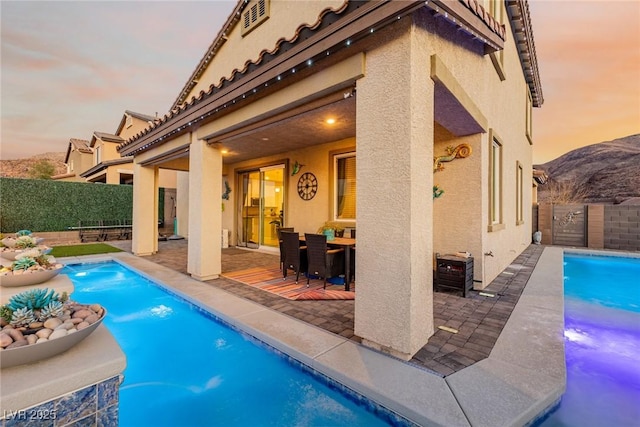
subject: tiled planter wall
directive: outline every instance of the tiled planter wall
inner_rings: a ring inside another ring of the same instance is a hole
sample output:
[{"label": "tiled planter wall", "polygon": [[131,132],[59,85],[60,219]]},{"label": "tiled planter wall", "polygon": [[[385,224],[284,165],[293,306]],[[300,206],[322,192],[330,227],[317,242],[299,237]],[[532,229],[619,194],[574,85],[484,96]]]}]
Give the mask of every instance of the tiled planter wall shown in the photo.
[{"label": "tiled planter wall", "polygon": [[0,425],[4,427],[49,427],[78,426],[118,427],[118,419],[119,389],[122,376],[116,376],[99,383],[91,385],[71,393],[64,395],[30,408],[2,414],[3,418]]}]

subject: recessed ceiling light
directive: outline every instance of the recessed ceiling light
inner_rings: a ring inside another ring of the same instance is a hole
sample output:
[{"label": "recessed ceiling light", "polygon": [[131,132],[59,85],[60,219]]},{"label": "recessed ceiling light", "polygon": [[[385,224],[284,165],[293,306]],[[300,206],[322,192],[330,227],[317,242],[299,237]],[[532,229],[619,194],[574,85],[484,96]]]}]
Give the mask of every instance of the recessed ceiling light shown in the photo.
[{"label": "recessed ceiling light", "polygon": [[222,149],[221,152],[223,154],[228,154],[228,150],[226,149]]},{"label": "recessed ceiling light", "polygon": [[262,141],[267,141],[270,139],[268,137],[264,137],[260,139],[262,139]]},{"label": "recessed ceiling light", "polygon": [[333,124],[337,121],[333,118],[330,118],[326,120],[326,123],[331,125],[332,124]]}]

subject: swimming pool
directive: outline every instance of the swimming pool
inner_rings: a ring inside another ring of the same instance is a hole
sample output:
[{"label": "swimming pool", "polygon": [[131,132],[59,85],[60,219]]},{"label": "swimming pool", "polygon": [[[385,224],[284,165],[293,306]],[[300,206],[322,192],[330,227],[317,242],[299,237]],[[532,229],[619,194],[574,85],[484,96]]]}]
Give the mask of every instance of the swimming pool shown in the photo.
[{"label": "swimming pool", "polygon": [[377,426],[402,423],[401,419],[372,406],[358,404],[355,399],[342,394],[328,379],[310,374],[300,366],[293,364],[285,357],[250,338],[215,320],[211,315],[160,287],[116,262],[70,265],[63,270],[75,284],[73,299],[82,302],[98,302],[105,306],[109,313],[104,322],[119,343],[128,358],[125,379],[120,390],[120,426],[127,426],[201,426],[290,425],[323,426],[332,425]]},{"label": "swimming pool", "polygon": [[640,368],[638,361],[640,350],[640,258],[628,258],[613,256],[595,256],[571,253],[564,254],[565,334],[565,352],[567,371],[567,388],[558,408],[539,425],[545,427],[559,426],[570,427],[597,426],[637,426],[640,415]]}]

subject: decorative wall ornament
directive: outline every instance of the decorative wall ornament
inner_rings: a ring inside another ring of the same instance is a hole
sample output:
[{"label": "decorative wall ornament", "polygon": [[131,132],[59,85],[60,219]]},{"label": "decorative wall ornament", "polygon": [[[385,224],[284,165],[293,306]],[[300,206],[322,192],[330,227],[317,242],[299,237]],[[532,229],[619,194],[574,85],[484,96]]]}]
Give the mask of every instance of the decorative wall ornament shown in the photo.
[{"label": "decorative wall ornament", "polygon": [[304,164],[301,164],[297,161],[296,160],[293,166],[291,176],[293,176],[300,172],[301,168],[305,166]]},{"label": "decorative wall ornament", "polygon": [[468,144],[464,143],[459,145],[454,148],[451,146],[446,147],[447,155],[443,156],[434,157],[434,167],[433,165],[434,172],[440,171],[444,169],[444,165],[440,164],[443,162],[449,162],[457,158],[466,158],[472,154],[472,147]]},{"label": "decorative wall ornament", "polygon": [[559,220],[559,225],[563,227],[568,225],[571,224],[575,224],[576,222],[576,217],[582,213],[581,211],[574,211],[576,212],[571,211],[573,212],[568,212],[564,217]]},{"label": "decorative wall ornament", "polygon": [[232,190],[231,189],[227,180],[225,180],[224,183],[225,187],[225,191],[222,194],[222,199],[227,200],[229,200],[229,195]]},{"label": "decorative wall ornament", "polygon": [[308,172],[301,174],[298,184],[298,194],[302,199],[307,201],[313,199],[316,194],[318,187],[318,181],[314,174]]}]

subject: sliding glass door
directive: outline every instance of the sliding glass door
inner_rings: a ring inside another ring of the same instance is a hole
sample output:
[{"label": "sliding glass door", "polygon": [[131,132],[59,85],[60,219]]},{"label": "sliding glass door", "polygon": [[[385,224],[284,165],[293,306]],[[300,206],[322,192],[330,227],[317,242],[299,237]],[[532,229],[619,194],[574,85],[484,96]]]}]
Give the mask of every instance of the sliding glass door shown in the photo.
[{"label": "sliding glass door", "polygon": [[285,165],[275,165],[254,170],[239,173],[238,180],[242,193],[239,200],[238,215],[238,245],[256,249],[261,246],[278,247],[277,228],[284,221],[284,175]]}]

